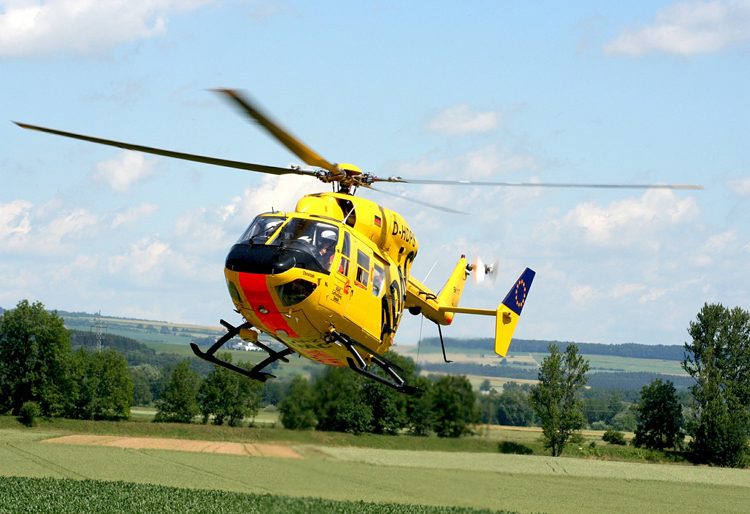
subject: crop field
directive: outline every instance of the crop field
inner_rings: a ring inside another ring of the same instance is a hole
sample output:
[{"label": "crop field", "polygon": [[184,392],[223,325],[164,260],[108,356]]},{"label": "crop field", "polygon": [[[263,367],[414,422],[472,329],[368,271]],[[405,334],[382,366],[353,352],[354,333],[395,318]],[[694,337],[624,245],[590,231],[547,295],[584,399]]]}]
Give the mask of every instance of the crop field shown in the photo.
[{"label": "crop field", "polygon": [[[646,359],[614,356],[583,354],[581,355],[589,361],[592,372],[605,371],[647,372],[669,374],[686,375],[679,362],[656,359]],[[531,355],[536,361],[541,363],[548,354],[536,353],[526,355]]]},{"label": "crop field", "polygon": [[[750,494],[750,471],[678,465],[646,464],[596,460],[481,453],[396,450],[290,443],[293,450],[304,458],[276,458],[152,449],[62,444],[54,442],[59,433],[36,430],[1,429],[0,437],[0,476],[79,480],[84,488],[92,480],[128,483],[106,485],[116,489],[112,494],[117,498],[129,491],[149,497],[130,483],[255,495],[271,494],[291,498],[316,498],[334,502],[394,503],[399,504],[553,513],[655,512],[688,514],[694,512],[746,512]],[[59,482],[32,481],[23,486],[30,494],[43,496],[45,487],[55,488]],[[220,500],[207,497],[213,512],[220,509]],[[345,512],[332,505],[322,512]],[[179,498],[187,502],[194,492],[186,492]],[[0,490],[7,490],[8,481],[0,481]],[[349,505],[352,511],[361,511],[358,506]],[[397,509],[370,512],[402,512]]]},{"label": "crop field", "polygon": [[[592,372],[603,371],[647,372],[668,374],[685,375],[680,363],[675,361],[588,354],[581,355],[589,361]],[[488,348],[486,352],[463,349],[459,351],[453,351],[447,346],[446,352],[449,359],[457,363],[471,363],[491,365],[498,365],[502,358],[493,353],[492,349]],[[402,346],[394,346],[394,351],[423,363],[443,363],[443,355],[439,348],[430,347],[418,349],[414,346]],[[538,366],[547,355],[540,353],[514,353],[510,351],[506,360],[509,365],[517,365],[529,370],[536,370]]]},{"label": "crop field", "polygon": [[151,512],[168,513],[209,513],[240,512],[248,514],[303,514],[314,513],[347,514],[355,512],[365,514],[487,514],[496,511],[408,505],[334,501],[315,498],[298,498],[266,494],[245,494],[211,490],[194,490],[133,483],[62,479],[4,478],[0,477],[0,513],[51,512],[58,514],[104,513],[111,512],[119,514]]}]

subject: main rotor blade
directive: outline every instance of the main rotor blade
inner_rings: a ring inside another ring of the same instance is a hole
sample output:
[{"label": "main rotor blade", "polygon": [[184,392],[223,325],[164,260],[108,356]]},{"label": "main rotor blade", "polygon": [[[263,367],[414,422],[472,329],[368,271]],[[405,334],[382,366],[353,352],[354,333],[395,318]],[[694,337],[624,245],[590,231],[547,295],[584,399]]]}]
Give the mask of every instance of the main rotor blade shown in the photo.
[{"label": "main rotor blade", "polygon": [[410,184],[441,185],[474,186],[528,187],[563,188],[588,188],[611,189],[672,189],[695,190],[704,190],[703,186],[699,185],[647,184],[585,184],[563,183],[527,183],[483,181],[447,180],[417,179],[404,179],[400,177],[395,177],[383,178],[375,177],[373,182],[386,182]]},{"label": "main rotor blade", "polygon": [[166,150],[116,141],[99,138],[26,124],[14,122],[18,126],[23,128],[86,141],[110,146],[173,158],[257,172],[276,175],[294,174],[317,177],[316,172],[294,168],[283,168],[223,159]]},{"label": "main rotor blade", "polygon": [[385,191],[380,189],[376,189],[371,186],[365,186],[369,189],[379,193],[396,197],[415,203],[441,211],[455,214],[468,215],[469,213],[452,209],[446,207],[433,204],[402,195],[395,193]]},{"label": "main rotor blade", "polygon": [[303,160],[308,165],[325,169],[336,175],[343,175],[340,170],[304,143],[259,110],[257,106],[253,106],[248,99],[244,98],[239,90],[227,89],[214,89],[214,91],[224,95],[230,99],[246,113],[293,153]]}]

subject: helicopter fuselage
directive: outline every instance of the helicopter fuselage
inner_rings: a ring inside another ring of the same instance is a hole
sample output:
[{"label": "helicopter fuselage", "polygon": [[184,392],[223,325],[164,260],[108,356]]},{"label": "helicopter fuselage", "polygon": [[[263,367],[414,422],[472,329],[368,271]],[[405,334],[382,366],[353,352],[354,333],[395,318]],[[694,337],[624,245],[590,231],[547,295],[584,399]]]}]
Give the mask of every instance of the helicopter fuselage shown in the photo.
[{"label": "helicopter fuselage", "polygon": [[405,306],[410,267],[418,251],[418,243],[409,226],[400,215],[367,200],[340,193],[324,193],[304,196],[292,213],[268,213],[259,215],[231,249],[226,259],[225,274],[228,288],[236,309],[249,324],[307,358],[327,365],[346,366],[351,354],[332,334],[343,334],[380,356],[391,346]]}]

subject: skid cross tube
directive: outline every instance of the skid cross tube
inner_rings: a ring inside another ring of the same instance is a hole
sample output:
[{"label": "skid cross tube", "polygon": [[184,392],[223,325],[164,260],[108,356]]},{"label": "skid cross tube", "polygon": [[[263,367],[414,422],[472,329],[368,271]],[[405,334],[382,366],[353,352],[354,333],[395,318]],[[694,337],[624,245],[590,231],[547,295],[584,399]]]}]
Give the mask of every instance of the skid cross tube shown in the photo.
[{"label": "skid cross tube", "polygon": [[[399,392],[406,394],[413,395],[422,390],[412,386],[406,385],[404,379],[399,376],[394,368],[401,370],[399,366],[393,363],[361,344],[338,332],[333,332],[334,338],[342,344],[349,352],[353,358],[347,358],[347,363],[352,370],[365,377],[392,388]],[[371,360],[391,377],[393,381],[376,374],[366,368],[367,365],[362,356],[356,347],[363,349],[370,355]]]},{"label": "skid cross tube", "polygon": [[280,352],[276,352],[262,343],[255,341],[254,344],[267,352],[270,356],[249,370],[248,370],[217,358],[214,354],[227,342],[240,333],[241,330],[253,327],[247,322],[236,327],[234,327],[223,319],[219,322],[227,329],[227,333],[225,334],[204,353],[194,342],[190,344],[191,348],[196,356],[206,361],[225,368],[257,381],[264,382],[269,378],[276,378],[275,375],[262,371],[266,366],[278,360],[288,362],[286,356],[292,354],[293,350],[287,348]]}]

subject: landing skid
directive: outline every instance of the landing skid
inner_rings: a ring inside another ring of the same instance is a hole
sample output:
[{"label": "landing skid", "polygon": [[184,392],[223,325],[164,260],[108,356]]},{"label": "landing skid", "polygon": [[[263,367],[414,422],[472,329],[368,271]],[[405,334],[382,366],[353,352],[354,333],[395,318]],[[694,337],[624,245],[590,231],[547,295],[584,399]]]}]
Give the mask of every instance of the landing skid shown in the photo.
[{"label": "landing skid", "polygon": [[287,348],[280,352],[275,351],[257,340],[253,343],[268,353],[270,356],[249,370],[240,367],[217,358],[214,354],[227,342],[240,333],[242,329],[253,327],[249,323],[245,323],[239,326],[235,327],[222,319],[220,323],[227,329],[227,333],[218,340],[210,347],[208,351],[204,352],[194,343],[189,344],[196,356],[204,360],[238,373],[251,379],[263,382],[270,378],[276,378],[276,376],[261,370],[277,360],[288,362],[286,356],[294,353],[292,349]]},{"label": "landing skid", "polygon": [[[403,369],[361,344],[344,335],[334,331],[332,335],[335,340],[339,342],[348,350],[352,357],[347,359],[347,363],[351,369],[361,375],[385,385],[405,394],[412,395],[423,390],[412,386],[406,385],[404,379],[397,374],[396,370],[403,372]],[[371,361],[385,371],[394,380],[392,381],[378,375],[367,369],[367,364],[357,348],[365,351],[370,355]]]}]

